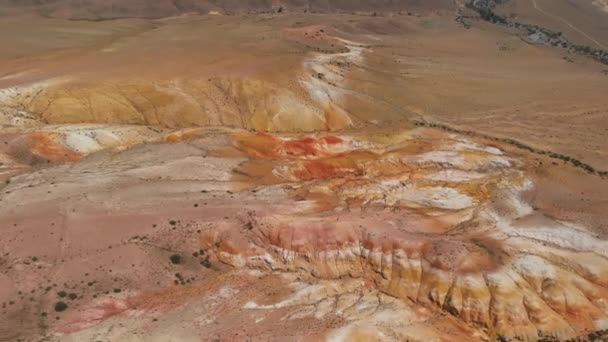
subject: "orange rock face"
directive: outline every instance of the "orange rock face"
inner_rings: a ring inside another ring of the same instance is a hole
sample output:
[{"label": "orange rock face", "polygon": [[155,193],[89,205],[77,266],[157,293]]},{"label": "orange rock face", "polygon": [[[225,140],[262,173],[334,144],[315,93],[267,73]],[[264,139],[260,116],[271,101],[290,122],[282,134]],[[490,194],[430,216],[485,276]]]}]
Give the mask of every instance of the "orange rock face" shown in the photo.
[{"label": "orange rock face", "polygon": [[80,154],[66,148],[62,144],[56,140],[56,134],[50,133],[37,132],[32,134],[28,137],[33,145],[32,152],[36,155],[49,160],[60,161],[72,161],[70,162],[78,161],[82,156]]}]

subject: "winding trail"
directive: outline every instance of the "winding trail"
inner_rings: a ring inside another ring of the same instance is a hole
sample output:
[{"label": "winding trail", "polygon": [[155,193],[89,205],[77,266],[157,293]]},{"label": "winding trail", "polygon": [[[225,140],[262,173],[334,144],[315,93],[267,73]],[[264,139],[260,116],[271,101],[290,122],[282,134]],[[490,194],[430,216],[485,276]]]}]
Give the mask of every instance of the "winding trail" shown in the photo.
[{"label": "winding trail", "polygon": [[536,0],[531,0],[531,2],[534,8],[541,13],[554,19],[560,21],[568,26],[572,29],[574,30],[585,37],[589,40],[593,42],[599,47],[605,50],[608,50],[607,46],[601,43],[592,37],[563,18],[548,12],[547,12],[541,8],[538,4]]}]

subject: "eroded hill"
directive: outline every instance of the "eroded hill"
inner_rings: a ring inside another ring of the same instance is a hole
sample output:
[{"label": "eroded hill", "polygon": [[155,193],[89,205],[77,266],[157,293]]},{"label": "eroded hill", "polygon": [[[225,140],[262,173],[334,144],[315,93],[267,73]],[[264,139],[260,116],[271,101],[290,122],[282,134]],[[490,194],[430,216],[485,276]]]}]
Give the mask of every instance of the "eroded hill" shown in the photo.
[{"label": "eroded hill", "polygon": [[34,19],[37,25],[26,25],[11,17],[0,21],[0,154],[0,341],[290,340],[386,340],[449,341],[606,339],[608,329],[608,260],[606,203],[608,159],[605,138],[608,127],[608,77],[601,64],[585,56],[529,42],[520,34],[476,18],[468,29],[452,14],[376,15],[280,13],[230,16],[215,15],[97,21]]}]

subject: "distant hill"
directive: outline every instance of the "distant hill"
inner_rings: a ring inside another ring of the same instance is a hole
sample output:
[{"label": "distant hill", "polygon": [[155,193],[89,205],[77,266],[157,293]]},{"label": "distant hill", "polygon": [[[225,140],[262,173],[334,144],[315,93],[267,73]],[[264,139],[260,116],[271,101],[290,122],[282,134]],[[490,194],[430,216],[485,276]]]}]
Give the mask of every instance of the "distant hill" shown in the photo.
[{"label": "distant hill", "polygon": [[126,0],[0,0],[0,16],[23,14],[32,14],[53,17],[94,20],[135,17],[142,18],[159,18],[189,13],[208,13],[212,11],[229,14],[253,12],[265,12],[283,10],[303,11],[329,13],[338,12],[386,12],[416,10],[448,10],[453,8],[453,0]]}]

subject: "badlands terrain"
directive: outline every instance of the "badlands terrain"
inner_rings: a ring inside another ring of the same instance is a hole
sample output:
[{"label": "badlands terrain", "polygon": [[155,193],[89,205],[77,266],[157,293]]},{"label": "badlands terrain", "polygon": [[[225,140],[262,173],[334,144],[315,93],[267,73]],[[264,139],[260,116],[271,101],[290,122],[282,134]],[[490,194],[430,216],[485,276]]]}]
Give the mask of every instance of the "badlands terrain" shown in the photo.
[{"label": "badlands terrain", "polygon": [[607,341],[608,333],[608,4],[602,0],[348,1],[162,1],[0,0],[0,341]]}]

